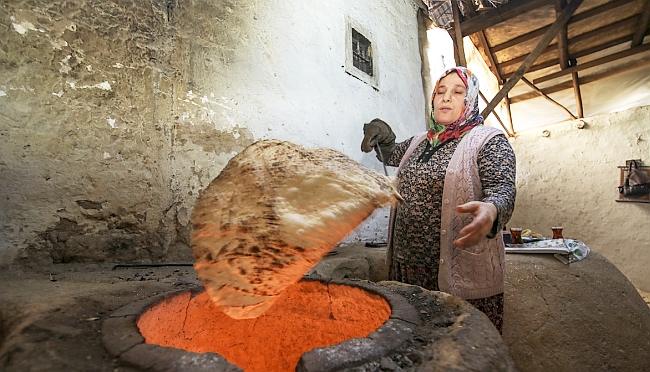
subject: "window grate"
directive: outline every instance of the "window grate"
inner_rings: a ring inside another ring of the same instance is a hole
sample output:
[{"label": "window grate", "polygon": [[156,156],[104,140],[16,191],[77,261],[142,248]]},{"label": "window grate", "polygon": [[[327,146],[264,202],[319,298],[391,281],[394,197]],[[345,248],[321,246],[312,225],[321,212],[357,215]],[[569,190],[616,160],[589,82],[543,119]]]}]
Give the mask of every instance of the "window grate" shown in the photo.
[{"label": "window grate", "polygon": [[352,32],[352,44],[353,66],[362,71],[370,76],[373,76],[372,50],[372,46],[370,41],[355,29],[353,27]]}]

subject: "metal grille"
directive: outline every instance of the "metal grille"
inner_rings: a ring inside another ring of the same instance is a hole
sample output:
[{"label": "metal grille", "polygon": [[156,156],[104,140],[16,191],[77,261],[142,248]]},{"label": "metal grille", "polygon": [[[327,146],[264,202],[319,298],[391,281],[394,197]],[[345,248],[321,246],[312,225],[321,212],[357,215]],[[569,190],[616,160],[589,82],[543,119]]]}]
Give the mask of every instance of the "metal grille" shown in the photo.
[{"label": "metal grille", "polygon": [[353,28],[352,31],[352,42],[353,62],[353,66],[373,77],[372,49],[371,42],[359,32]]}]

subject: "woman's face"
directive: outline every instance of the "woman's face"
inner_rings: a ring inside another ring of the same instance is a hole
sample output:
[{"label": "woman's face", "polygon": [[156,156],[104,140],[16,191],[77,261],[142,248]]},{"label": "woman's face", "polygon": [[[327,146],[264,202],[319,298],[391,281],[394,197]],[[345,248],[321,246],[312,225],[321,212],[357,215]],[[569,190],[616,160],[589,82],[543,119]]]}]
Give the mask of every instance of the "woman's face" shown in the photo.
[{"label": "woman's face", "polygon": [[460,118],[463,111],[466,92],[466,88],[462,80],[457,73],[453,72],[441,79],[433,100],[434,116],[435,120],[440,124],[445,125],[451,124]]}]

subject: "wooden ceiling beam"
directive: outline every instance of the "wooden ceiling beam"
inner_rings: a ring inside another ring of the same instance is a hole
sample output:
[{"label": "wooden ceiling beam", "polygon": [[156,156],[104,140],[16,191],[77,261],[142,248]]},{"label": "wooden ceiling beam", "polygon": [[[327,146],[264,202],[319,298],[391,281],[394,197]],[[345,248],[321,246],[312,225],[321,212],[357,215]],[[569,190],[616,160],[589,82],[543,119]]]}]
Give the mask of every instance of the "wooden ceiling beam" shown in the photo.
[{"label": "wooden ceiling beam", "polygon": [[[575,66],[570,67],[564,70],[534,79],[533,83],[538,84],[560,77],[590,68],[599,66],[634,55],[645,52],[650,51],[650,42],[636,47],[625,50],[600,58]],[[650,61],[648,61],[649,65]]]},{"label": "wooden ceiling beam", "polygon": [[632,39],[631,48],[636,46],[641,45],[650,25],[650,0],[645,0],[645,7],[643,12],[640,18],[637,26],[636,31]]},{"label": "wooden ceiling beam", "polygon": [[[569,24],[574,23],[600,15],[604,13],[609,12],[619,7],[637,0],[617,0],[589,10],[579,14],[575,15],[570,19]],[[550,26],[543,27],[516,38],[500,44],[492,46],[492,51],[495,53],[508,48],[530,40],[544,34]]]},{"label": "wooden ceiling beam", "polygon": [[467,64],[464,51],[464,45],[463,38],[461,34],[461,28],[459,4],[459,0],[452,0],[451,3],[453,14],[454,22],[455,40],[457,64],[466,68]]},{"label": "wooden ceiling beam", "polygon": [[[625,43],[629,42],[632,34],[625,36],[605,43],[582,51],[577,52],[573,54],[574,58],[579,58],[593,54],[612,47]],[[529,73],[557,65],[559,63],[554,60],[536,64],[534,64],[528,71]],[[508,79],[514,72],[501,75],[504,79]]]},{"label": "wooden ceiling beam", "polygon": [[[577,63],[575,59],[570,65],[568,49],[568,25],[565,25],[563,29],[560,32],[557,38],[558,54],[559,62],[561,70],[566,70],[571,65]],[[572,79],[577,110],[579,118],[583,118],[583,114],[584,110],[580,87],[579,77],[577,72],[572,72]],[[556,10],[556,15],[559,15],[567,5],[567,0],[556,0],[555,8]]]},{"label": "wooden ceiling beam", "polygon": [[482,116],[485,118],[490,114],[499,102],[507,96],[509,92],[526,72],[534,62],[548,46],[551,41],[557,34],[567,23],[571,17],[582,3],[584,0],[572,0],[567,6],[535,47],[521,65],[515,73],[503,86],[482,112]]},{"label": "wooden ceiling beam", "polygon": [[[650,60],[645,59],[632,62],[598,74],[595,74],[580,78],[581,85],[583,85],[604,79],[623,73],[629,72],[637,69],[650,67]],[[541,89],[542,92],[548,95],[564,90],[573,88],[572,81],[568,81],[556,85]],[[513,104],[535,98],[539,96],[537,92],[528,92],[511,98],[511,104]]]},{"label": "wooden ceiling beam", "polygon": [[461,26],[462,36],[466,36],[494,26],[531,10],[533,10],[548,5],[552,6],[554,0],[520,0],[516,1],[510,1],[496,8],[490,9],[481,13],[475,17],[465,21]]},{"label": "wooden ceiling beam", "polygon": [[484,31],[480,31],[478,34],[479,40],[479,45],[483,48],[489,63],[489,68],[494,75],[497,79],[500,85],[504,81],[501,76],[500,72],[498,69],[496,60],[493,55],[489,44],[485,35]]},{"label": "wooden ceiling beam", "polygon": [[[559,65],[562,70],[566,69],[569,65],[568,46],[568,41],[567,30],[569,26],[565,25],[560,31],[557,36],[557,46],[559,58]],[[563,10],[567,5],[567,0],[556,0],[555,4],[556,16],[557,17],[561,14]]]},{"label": "wooden ceiling beam", "polygon": [[[639,17],[635,15],[614,23],[573,37],[570,41],[570,45],[578,44],[590,38],[594,38],[614,32],[626,27],[634,25],[637,23]],[[521,61],[525,60],[526,56],[525,55],[510,60],[499,63],[499,68],[502,68],[521,63]],[[556,51],[557,44],[553,43],[546,48],[541,54],[542,55]]]}]

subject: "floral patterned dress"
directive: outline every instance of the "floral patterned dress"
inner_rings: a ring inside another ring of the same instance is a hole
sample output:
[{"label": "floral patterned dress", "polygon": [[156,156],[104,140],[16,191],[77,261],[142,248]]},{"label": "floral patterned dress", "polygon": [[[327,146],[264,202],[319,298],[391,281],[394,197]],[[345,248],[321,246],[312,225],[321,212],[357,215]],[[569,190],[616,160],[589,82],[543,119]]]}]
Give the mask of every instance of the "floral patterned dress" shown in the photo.
[{"label": "floral patterned dress", "polygon": [[[427,140],[421,142],[398,174],[399,191],[405,202],[397,208],[395,224],[393,228],[392,264],[389,270],[389,279],[420,286],[430,290],[439,290],[437,279],[440,255],[440,231],[443,187],[447,167],[461,139],[453,139],[433,150]],[[497,135],[488,141],[479,152],[477,162],[479,174],[483,188],[484,197],[482,201],[492,203],[497,207],[498,217],[489,236],[493,236],[500,232],[510,218],[514,209],[516,191],[515,184],[515,155],[506,137],[502,135]],[[503,304],[503,293],[487,298],[466,300],[490,317],[500,333],[502,326]],[[412,138],[396,145],[393,153],[385,164],[397,167],[410,144]]]}]

